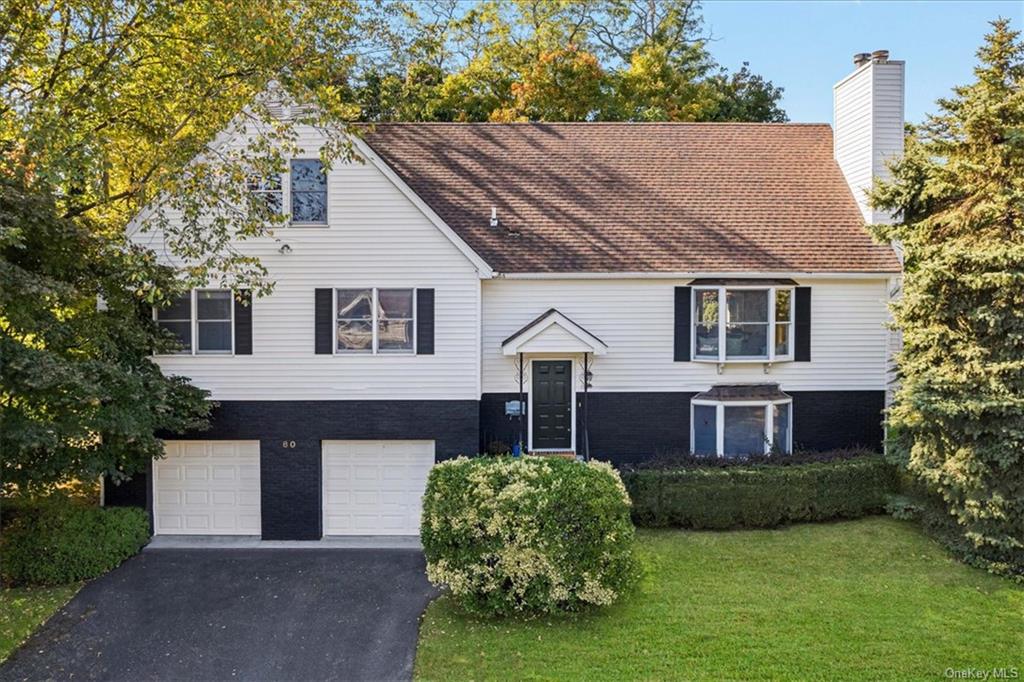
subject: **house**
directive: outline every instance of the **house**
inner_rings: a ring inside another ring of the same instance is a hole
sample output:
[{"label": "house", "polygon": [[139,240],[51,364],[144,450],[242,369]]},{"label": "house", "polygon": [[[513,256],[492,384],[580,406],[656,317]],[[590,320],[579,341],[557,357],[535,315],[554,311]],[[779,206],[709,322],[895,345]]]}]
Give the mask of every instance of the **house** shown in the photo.
[{"label": "house", "polygon": [[366,162],[337,164],[325,175],[318,160],[319,132],[299,129],[303,152],[283,175],[253,185],[292,219],[271,238],[243,242],[239,248],[260,258],[277,284],[273,294],[243,306],[228,291],[198,290],[156,316],[158,323],[179,336],[185,351],[158,359],[165,372],[188,376],[219,402],[210,431],[167,438],[167,455],[127,484],[105,487],[107,504],[146,504],[157,534],[253,534],[268,539],[316,539],[326,535],[416,534],[425,479],[434,461],[520,442],[530,451],[586,454],[620,463],[691,450],[722,455],[881,445],[888,358],[887,300],[901,266],[892,248],[872,242],[864,223],[887,219],[867,206],[864,191],[902,149],[904,65],[881,52],[856,57],[856,70],[834,88],[836,130],[825,124],[381,124],[354,143]]}]

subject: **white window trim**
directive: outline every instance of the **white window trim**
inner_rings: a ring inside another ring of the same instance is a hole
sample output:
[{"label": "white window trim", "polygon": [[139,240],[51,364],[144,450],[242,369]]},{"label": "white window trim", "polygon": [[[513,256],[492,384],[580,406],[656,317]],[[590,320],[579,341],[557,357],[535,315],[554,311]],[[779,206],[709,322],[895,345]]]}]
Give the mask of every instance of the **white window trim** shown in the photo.
[{"label": "white window trim", "polygon": [[[367,287],[361,286],[334,286],[332,290],[332,308],[333,312],[332,345],[334,355],[351,356],[367,355],[402,356],[417,355],[417,316],[418,288],[406,286]],[[338,349],[337,327],[338,323],[338,302],[337,293],[339,289],[367,289],[371,289],[372,310],[371,325],[372,341],[370,350],[344,349]],[[379,350],[378,345],[378,297],[380,289],[410,289],[412,293],[412,314],[410,319],[412,330],[412,349],[391,349]]]},{"label": "white window trim", "polygon": [[292,172],[292,161],[321,161],[320,157],[296,157],[288,160],[288,167],[282,178],[282,199],[287,202],[282,208],[286,213],[288,219],[287,226],[291,228],[313,228],[322,229],[330,226],[330,192],[327,171],[322,165],[322,170],[325,175],[325,222],[301,222],[292,220],[292,184],[291,180]]},{"label": "white window trim", "polygon": [[[787,361],[793,361],[795,342],[795,286],[731,285],[695,286],[691,288],[690,314],[691,318],[691,344],[690,355],[692,361],[717,364],[756,363],[771,363]],[[766,337],[767,356],[726,356],[727,300],[726,291],[744,290],[765,291],[768,297],[768,307],[766,327]],[[716,291],[718,296],[718,356],[715,358],[697,355],[697,333],[696,302],[700,291]],[[775,320],[776,293],[781,290],[790,291],[790,316],[787,322],[779,322]],[[781,355],[775,353],[775,328],[783,325],[789,326],[788,345],[788,353]]]},{"label": "white window trim", "polygon": [[[191,337],[190,350],[183,350],[171,353],[165,353],[157,354],[157,357],[199,356],[230,357],[235,356],[235,321],[234,290],[218,288],[203,287],[190,289],[190,331]],[[199,291],[227,291],[230,295],[230,333],[231,347],[230,351],[218,350],[199,350],[198,345],[198,311],[197,304]],[[159,322],[158,311],[155,305],[152,309],[152,318],[155,322]]]},{"label": "white window trim", "polygon": [[690,452],[693,453],[695,448],[695,406],[712,406],[716,408],[715,422],[716,428],[716,457],[725,458],[724,449],[725,407],[763,407],[765,412],[764,427],[764,454],[770,454],[774,445],[773,441],[774,431],[774,420],[773,407],[783,405],[788,405],[787,441],[784,445],[783,451],[788,454],[792,453],[793,419],[792,398],[774,400],[722,401],[699,399],[691,399],[690,416]]},{"label": "white window trim", "polygon": [[535,392],[532,387],[533,375],[533,365],[535,361],[541,362],[548,361],[568,361],[570,366],[571,404],[570,427],[571,435],[569,452],[576,453],[576,409],[577,395],[575,358],[570,356],[552,356],[531,358],[527,361],[530,385],[527,394],[528,410],[527,451],[539,453],[554,452],[566,452],[565,449],[554,448],[538,449],[533,449],[533,397]]}]

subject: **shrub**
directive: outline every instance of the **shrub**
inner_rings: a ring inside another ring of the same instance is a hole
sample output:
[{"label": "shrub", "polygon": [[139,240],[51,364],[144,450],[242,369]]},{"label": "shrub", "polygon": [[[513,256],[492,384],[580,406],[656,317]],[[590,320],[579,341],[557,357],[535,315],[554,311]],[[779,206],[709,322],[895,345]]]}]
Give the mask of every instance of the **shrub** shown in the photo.
[{"label": "shrub", "polygon": [[653,527],[682,527],[703,529],[758,528],[793,522],[853,518],[883,511],[888,498],[896,489],[897,479],[894,467],[878,455],[832,461],[784,466],[764,465],[731,466],[725,468],[645,469],[623,473],[623,481],[633,501],[633,518],[638,525]]},{"label": "shrub", "polygon": [[108,571],[139,551],[149,538],[148,519],[144,510],[133,508],[105,508],[79,505],[64,501],[46,503],[30,508],[23,508],[4,530],[0,543],[0,574],[6,584],[25,585],[55,585],[93,578]]},{"label": "shrub", "polygon": [[428,577],[434,584],[447,586],[456,601],[468,611],[486,615],[533,614],[580,610],[590,605],[601,606],[614,602],[638,575],[633,548],[634,530],[629,513],[630,500],[616,471],[609,464],[553,458],[460,458],[437,464],[431,472],[425,493],[421,535],[427,562]]}]

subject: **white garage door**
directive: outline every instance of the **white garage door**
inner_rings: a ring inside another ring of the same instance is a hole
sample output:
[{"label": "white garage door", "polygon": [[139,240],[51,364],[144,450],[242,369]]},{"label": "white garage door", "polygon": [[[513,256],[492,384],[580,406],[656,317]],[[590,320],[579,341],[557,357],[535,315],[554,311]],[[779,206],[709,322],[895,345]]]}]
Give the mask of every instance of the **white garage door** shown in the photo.
[{"label": "white garage door", "polygon": [[324,441],[323,446],[323,526],[325,535],[415,535],[419,533],[421,502],[429,472],[434,463],[434,441]]},{"label": "white garage door", "polygon": [[260,508],[259,441],[166,441],[166,456],[154,462],[154,531],[158,534],[234,535],[259,535],[261,531]]}]

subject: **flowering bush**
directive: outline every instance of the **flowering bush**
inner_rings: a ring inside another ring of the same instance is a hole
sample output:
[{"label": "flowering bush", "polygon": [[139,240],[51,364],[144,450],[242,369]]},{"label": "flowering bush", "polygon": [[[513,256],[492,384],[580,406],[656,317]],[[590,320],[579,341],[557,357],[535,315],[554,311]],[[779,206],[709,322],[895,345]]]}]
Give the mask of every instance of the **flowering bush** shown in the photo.
[{"label": "flowering bush", "polygon": [[457,601],[469,611],[494,615],[551,613],[612,604],[638,576],[633,549],[634,530],[630,517],[630,500],[617,472],[609,464],[598,462],[583,463],[557,458],[462,457],[435,465],[430,475],[424,500],[421,536],[427,560],[427,576],[434,584],[446,586]]}]

